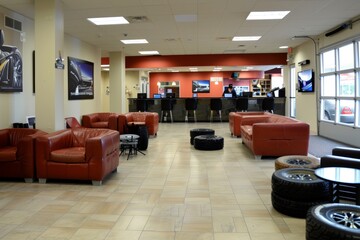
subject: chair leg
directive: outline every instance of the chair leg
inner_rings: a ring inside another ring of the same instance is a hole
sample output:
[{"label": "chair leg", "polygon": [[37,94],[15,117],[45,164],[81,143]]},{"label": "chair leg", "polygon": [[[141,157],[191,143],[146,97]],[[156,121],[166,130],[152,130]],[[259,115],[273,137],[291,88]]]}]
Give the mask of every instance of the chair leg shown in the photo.
[{"label": "chair leg", "polygon": [[93,180],[92,183],[93,186],[101,186],[102,185],[102,181],[99,181]]},{"label": "chair leg", "polygon": [[220,122],[222,122],[222,119],[221,110],[219,110],[219,114]]},{"label": "chair leg", "polygon": [[173,119],[172,110],[170,110],[170,115],[171,123],[173,123]]},{"label": "chair leg", "polygon": [[196,114],[196,110],[194,110],[194,121],[197,122]]},{"label": "chair leg", "polygon": [[162,109],[161,114],[160,121],[163,122],[163,111]]},{"label": "chair leg", "polygon": [[214,121],[213,120],[213,110],[211,110],[210,115],[210,122]]},{"label": "chair leg", "polygon": [[185,122],[188,122],[188,110],[186,110],[185,117]]}]

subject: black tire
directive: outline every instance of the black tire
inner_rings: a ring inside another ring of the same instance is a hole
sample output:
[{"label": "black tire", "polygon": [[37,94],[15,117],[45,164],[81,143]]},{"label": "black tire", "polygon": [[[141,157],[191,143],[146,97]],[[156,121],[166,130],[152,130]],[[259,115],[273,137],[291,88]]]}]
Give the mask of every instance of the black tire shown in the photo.
[{"label": "black tire", "polygon": [[279,158],[275,160],[275,170],[292,167],[295,168],[309,168],[313,169],[318,168],[320,164],[320,160],[316,158],[312,157],[305,156],[299,155],[294,155],[292,156],[287,156],[279,157]]},{"label": "black tire", "polygon": [[201,136],[196,136],[194,139],[194,148],[198,150],[219,150],[223,148],[224,143],[224,139],[221,137],[213,135],[199,135]]},{"label": "black tire", "polygon": [[271,195],[272,204],[273,208],[277,210],[279,212],[288,216],[290,216],[298,218],[305,218],[309,209],[314,206],[325,203],[324,201],[301,201],[291,200],[278,195],[274,192],[272,192]]},{"label": "black tire", "polygon": [[191,145],[194,145],[194,139],[196,136],[203,135],[215,135],[215,130],[211,129],[199,128],[198,129],[194,129],[190,130],[190,141]]},{"label": "black tire", "polygon": [[331,197],[330,192],[330,186],[328,182],[322,180],[315,176],[313,169],[297,168],[286,168],[275,171],[272,176],[272,190],[280,196],[290,200],[299,201],[318,201],[316,200],[330,201]]},{"label": "black tire", "polygon": [[145,126],[139,126],[136,134],[139,135],[138,145],[137,146],[139,150],[146,150],[148,146],[148,134],[147,127]]},{"label": "black tire", "polygon": [[308,212],[306,220],[306,240],[337,240],[360,239],[360,206],[347,204],[334,203],[330,203],[312,207]]}]

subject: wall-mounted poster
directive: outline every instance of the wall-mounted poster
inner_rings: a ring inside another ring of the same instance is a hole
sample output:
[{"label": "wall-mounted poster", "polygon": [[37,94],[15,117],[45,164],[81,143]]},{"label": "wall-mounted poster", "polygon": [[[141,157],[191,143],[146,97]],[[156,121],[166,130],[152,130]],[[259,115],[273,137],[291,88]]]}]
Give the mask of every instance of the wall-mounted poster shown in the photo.
[{"label": "wall-mounted poster", "polygon": [[208,80],[193,80],[192,83],[192,92],[195,93],[209,93],[210,91],[210,81]]},{"label": "wall-mounted poster", "polygon": [[89,99],[94,99],[94,63],[87,61],[71,57],[68,57],[68,100]]},{"label": "wall-mounted poster", "polygon": [[[4,45],[4,44],[0,46],[0,92],[23,92],[22,66],[22,57],[20,52],[17,47],[9,45]],[[0,43],[4,43],[5,39],[5,35],[3,30],[0,30]]]}]

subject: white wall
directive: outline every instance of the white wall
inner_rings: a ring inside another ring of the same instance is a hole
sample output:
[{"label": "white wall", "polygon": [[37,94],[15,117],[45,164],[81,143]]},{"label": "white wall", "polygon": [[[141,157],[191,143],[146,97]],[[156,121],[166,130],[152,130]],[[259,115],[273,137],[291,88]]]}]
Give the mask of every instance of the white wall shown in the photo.
[{"label": "white wall", "polygon": [[[74,116],[80,120],[81,115],[93,112],[105,111],[109,108],[103,108],[107,105],[104,96],[104,85],[106,83],[101,76],[100,62],[101,60],[101,50],[91,45],[65,34],[64,39],[64,50],[62,54],[65,61],[64,77],[63,81],[64,87],[64,116]],[[0,24],[2,24],[4,19],[2,14],[15,18],[23,23],[24,40],[20,42],[20,33],[14,30],[4,28],[5,36],[5,44],[17,46],[22,53],[23,63],[23,92],[17,93],[6,93],[0,92],[0,129],[11,127],[13,122],[25,122],[27,115],[35,115],[35,100],[36,94],[33,93],[33,72],[32,53],[35,49],[34,36],[34,21],[30,19],[0,7]],[[67,81],[67,57],[69,56],[93,62],[95,67],[94,72],[94,99],[88,100],[68,100],[67,91],[68,84]],[[41,84],[39,81],[35,84]]]}]

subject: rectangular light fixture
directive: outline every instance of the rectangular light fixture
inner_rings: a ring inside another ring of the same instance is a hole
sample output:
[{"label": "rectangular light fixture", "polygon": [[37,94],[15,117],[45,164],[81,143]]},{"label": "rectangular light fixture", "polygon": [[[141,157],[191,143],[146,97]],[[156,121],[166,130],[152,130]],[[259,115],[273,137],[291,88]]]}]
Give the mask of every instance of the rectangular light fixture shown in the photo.
[{"label": "rectangular light fixture", "polygon": [[127,44],[146,44],[149,42],[145,39],[126,39],[124,40],[120,40],[122,43]]},{"label": "rectangular light fixture", "polygon": [[246,19],[247,20],[273,20],[282,19],[291,11],[253,11],[255,12],[250,12],[250,13]]},{"label": "rectangular light fixture", "polygon": [[157,55],[160,53],[157,51],[140,51],[138,52],[142,55]]},{"label": "rectangular light fixture", "polygon": [[278,48],[283,49],[288,49],[288,46],[281,46]]},{"label": "rectangular light fixture", "polygon": [[233,37],[232,41],[256,41],[260,39],[262,37],[260,36],[236,36],[234,37]]},{"label": "rectangular light fixture", "polygon": [[125,24],[129,24],[129,23],[125,18],[120,16],[121,17],[110,17],[92,18],[86,18],[90,21],[96,25],[114,25]]}]

